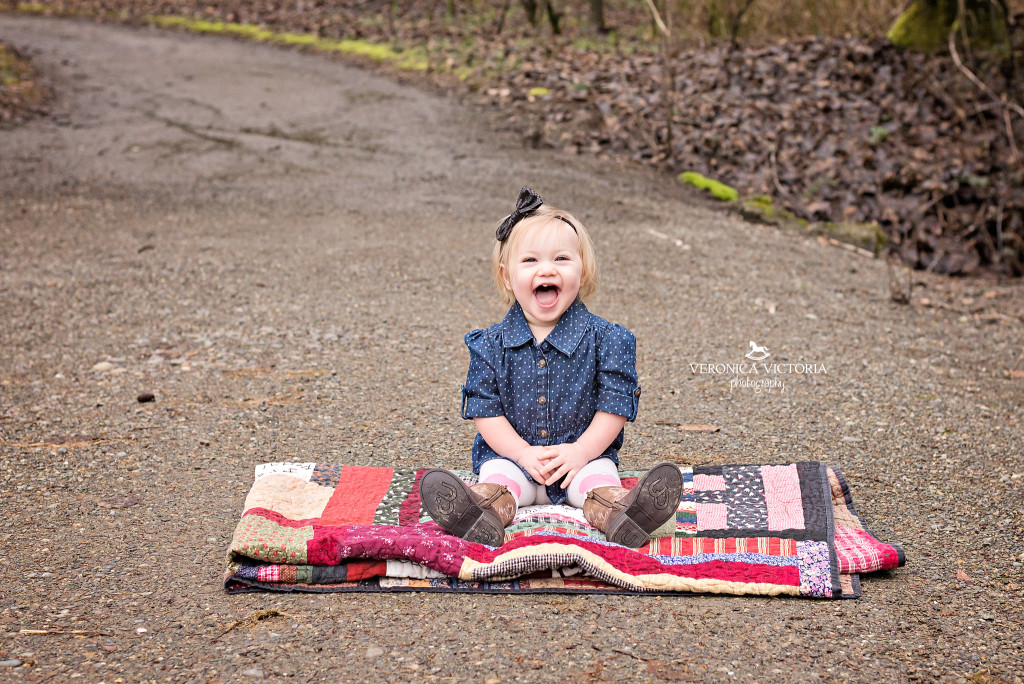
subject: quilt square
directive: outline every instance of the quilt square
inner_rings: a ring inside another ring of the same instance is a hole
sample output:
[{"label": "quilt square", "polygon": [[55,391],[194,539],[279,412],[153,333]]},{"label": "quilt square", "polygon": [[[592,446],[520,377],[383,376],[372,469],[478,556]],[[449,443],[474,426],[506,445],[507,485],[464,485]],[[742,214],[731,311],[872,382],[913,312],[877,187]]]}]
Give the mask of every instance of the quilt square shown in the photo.
[{"label": "quilt square", "polygon": [[723,467],[723,478],[725,483],[724,497],[728,510],[728,527],[739,530],[768,530],[767,506],[760,466]]}]

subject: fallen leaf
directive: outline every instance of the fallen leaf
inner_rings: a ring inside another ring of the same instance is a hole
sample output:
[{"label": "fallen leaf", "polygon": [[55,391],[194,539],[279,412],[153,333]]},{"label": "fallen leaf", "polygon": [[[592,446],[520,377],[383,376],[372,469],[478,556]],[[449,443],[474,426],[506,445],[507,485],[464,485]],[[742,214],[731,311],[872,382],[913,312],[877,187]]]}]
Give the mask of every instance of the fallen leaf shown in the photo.
[{"label": "fallen leaf", "polygon": [[1008,370],[1008,377],[1012,379],[1024,379],[1024,371],[1020,370]]},{"label": "fallen leaf", "polygon": [[958,581],[969,583],[973,583],[973,579],[962,570],[958,570],[956,576]]}]

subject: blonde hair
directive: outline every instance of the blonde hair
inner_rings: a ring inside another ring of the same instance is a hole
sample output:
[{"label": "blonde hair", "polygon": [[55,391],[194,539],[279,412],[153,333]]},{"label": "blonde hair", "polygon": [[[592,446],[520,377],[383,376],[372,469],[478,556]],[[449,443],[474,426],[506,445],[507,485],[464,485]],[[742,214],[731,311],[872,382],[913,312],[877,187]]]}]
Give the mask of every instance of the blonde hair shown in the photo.
[{"label": "blonde hair", "polygon": [[538,209],[516,224],[505,242],[495,241],[492,251],[492,269],[494,279],[505,306],[510,306],[515,299],[512,291],[506,285],[502,276],[502,267],[508,274],[510,257],[529,233],[552,222],[559,224],[570,223],[577,235],[582,271],[578,297],[585,301],[597,290],[597,263],[592,241],[586,228],[576,217],[569,213],[543,203]]}]

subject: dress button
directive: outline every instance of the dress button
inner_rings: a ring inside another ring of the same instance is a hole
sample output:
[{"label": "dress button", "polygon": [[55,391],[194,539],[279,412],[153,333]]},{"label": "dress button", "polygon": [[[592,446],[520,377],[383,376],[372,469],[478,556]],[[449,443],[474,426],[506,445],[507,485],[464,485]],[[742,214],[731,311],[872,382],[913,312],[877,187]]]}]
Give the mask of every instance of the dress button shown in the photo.
[{"label": "dress button", "polygon": [[540,398],[539,396],[538,402],[543,405],[544,404],[546,403],[546,398],[545,396],[541,396]]},{"label": "dress button", "polygon": [[633,394],[638,397],[641,395],[641,388],[638,387]]},{"label": "dress button", "polygon": [[547,431],[542,429],[539,434],[540,434],[541,438],[547,438],[548,434],[548,432]]},{"label": "dress button", "polygon": [[541,369],[542,368],[546,367],[547,364],[545,359],[541,359],[540,361],[539,359],[538,365]]}]

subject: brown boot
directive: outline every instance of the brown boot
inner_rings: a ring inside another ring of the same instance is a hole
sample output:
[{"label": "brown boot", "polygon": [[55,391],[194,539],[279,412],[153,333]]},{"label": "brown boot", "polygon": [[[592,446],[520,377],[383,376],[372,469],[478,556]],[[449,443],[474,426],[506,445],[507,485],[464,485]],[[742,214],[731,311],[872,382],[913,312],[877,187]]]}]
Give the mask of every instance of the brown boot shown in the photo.
[{"label": "brown boot", "polygon": [[498,547],[504,542],[504,529],[513,519],[517,509],[515,499],[505,486],[492,483],[482,483],[468,486],[456,475],[445,470],[433,469],[423,474],[419,486],[421,501],[429,514],[440,526],[450,533],[469,541]]},{"label": "brown boot", "polygon": [[584,516],[590,524],[604,532],[608,540],[632,548],[637,548],[644,544],[652,532],[674,516],[681,499],[683,479],[678,467],[670,463],[660,463],[646,472],[632,490],[610,486],[598,487],[588,492],[583,508]]}]

